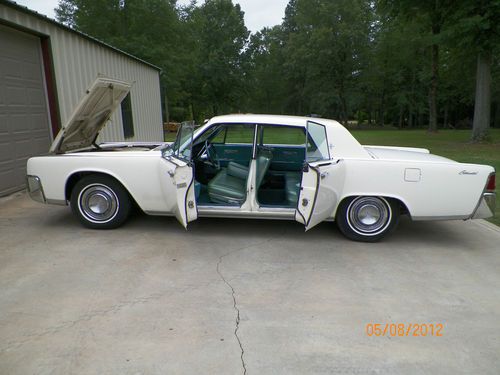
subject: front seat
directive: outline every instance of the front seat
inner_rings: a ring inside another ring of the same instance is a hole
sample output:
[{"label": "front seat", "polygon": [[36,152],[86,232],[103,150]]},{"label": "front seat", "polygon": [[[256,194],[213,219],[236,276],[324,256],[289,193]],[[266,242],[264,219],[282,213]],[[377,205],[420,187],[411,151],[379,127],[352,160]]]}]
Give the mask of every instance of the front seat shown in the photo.
[{"label": "front seat", "polygon": [[[235,205],[241,205],[245,202],[247,194],[247,181],[249,171],[243,166],[234,163],[230,163],[227,168],[220,171],[208,184],[208,193],[211,201],[215,203]],[[258,190],[269,167],[272,159],[272,155],[268,150],[263,150],[259,152],[257,159],[257,171],[256,190]]]}]

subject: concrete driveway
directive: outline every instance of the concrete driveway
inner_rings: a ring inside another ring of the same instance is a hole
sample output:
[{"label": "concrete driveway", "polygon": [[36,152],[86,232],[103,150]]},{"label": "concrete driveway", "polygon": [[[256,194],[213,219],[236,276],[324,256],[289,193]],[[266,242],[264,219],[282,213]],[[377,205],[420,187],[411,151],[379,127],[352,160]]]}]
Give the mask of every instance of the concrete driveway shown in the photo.
[{"label": "concrete driveway", "polygon": [[[364,374],[500,374],[500,230],[485,222],[412,223],[404,219],[395,234],[384,242],[373,244],[354,243],[343,238],[333,224],[325,223],[306,234],[298,223],[239,220],[198,220],[186,233],[174,219],[137,215],[122,229],[111,231],[93,231],[82,228],[67,208],[40,205],[19,194],[0,203],[0,374],[243,374]],[[391,324],[443,324],[442,336],[436,336],[390,335]],[[374,323],[389,324],[385,336],[367,336],[366,326]]]}]

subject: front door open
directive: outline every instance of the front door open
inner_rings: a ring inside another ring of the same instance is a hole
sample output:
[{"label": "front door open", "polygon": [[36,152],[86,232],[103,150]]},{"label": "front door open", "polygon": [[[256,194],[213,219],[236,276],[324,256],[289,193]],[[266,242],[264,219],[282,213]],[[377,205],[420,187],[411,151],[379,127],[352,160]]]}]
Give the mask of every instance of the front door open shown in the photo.
[{"label": "front door open", "polygon": [[163,156],[163,164],[162,169],[165,173],[164,178],[170,179],[170,183],[174,185],[175,191],[175,196],[170,199],[175,199],[174,206],[174,212],[177,219],[186,229],[188,224],[197,219],[197,208],[195,196],[194,179],[194,174],[191,160],[194,123],[190,122],[181,124],[176,140],[173,145],[164,151]]}]

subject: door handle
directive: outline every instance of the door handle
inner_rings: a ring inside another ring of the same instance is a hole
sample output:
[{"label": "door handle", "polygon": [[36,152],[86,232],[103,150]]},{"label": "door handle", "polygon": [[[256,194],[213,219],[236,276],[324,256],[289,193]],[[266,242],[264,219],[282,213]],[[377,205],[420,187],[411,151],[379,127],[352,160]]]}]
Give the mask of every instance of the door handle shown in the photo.
[{"label": "door handle", "polygon": [[322,179],[326,178],[329,174],[328,172],[324,172],[320,174],[321,179]]}]

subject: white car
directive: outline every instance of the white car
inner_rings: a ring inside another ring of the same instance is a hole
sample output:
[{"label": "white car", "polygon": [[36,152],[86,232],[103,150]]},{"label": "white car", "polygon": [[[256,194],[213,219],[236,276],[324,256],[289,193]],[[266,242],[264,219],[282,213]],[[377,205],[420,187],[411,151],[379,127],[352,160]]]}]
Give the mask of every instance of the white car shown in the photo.
[{"label": "white car", "polygon": [[97,229],[116,228],[125,222],[134,203],[147,214],[175,216],[184,227],[199,217],[251,218],[297,220],[308,230],[323,221],[335,221],[344,235],[353,240],[373,242],[379,240],[396,227],[400,214],[407,214],[414,220],[474,219],[492,217],[495,209],[495,169],[489,166],[459,163],[430,153],[424,149],[393,147],[363,146],[338,122],[316,118],[264,115],[232,115],[215,117],[196,130],[189,124],[182,124],[174,144],[106,143],[98,145],[94,141],[130,88],[129,84],[100,77],[90,88],[71,118],[55,139],[48,155],[29,159],[27,169],[28,189],[32,199],[49,204],[70,205],[73,212],[85,226]]}]

